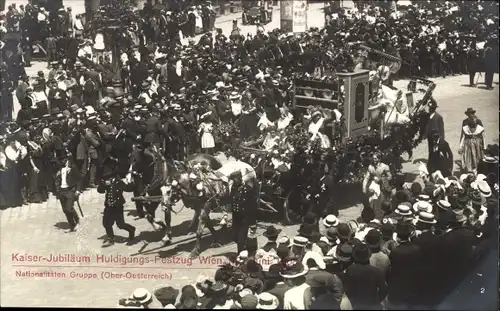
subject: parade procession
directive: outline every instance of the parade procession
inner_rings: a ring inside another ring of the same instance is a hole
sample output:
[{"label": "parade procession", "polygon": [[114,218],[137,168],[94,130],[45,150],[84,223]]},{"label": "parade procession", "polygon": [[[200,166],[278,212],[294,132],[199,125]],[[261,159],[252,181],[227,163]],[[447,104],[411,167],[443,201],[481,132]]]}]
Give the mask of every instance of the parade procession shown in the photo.
[{"label": "parade procession", "polygon": [[0,1],[0,61],[1,65],[0,130],[1,306],[199,309],[452,310],[498,310],[498,105],[498,1],[334,1],[68,0]]}]

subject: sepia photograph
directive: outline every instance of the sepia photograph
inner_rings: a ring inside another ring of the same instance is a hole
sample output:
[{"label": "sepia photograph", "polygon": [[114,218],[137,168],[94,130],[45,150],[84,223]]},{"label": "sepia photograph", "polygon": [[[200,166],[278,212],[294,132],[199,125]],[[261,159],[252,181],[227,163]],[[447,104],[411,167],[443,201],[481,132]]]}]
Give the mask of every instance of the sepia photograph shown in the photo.
[{"label": "sepia photograph", "polygon": [[354,310],[441,310],[492,311],[499,310],[499,50],[499,2],[494,0],[458,1],[430,0],[335,0],[0,0],[0,307],[136,308],[159,309]]}]

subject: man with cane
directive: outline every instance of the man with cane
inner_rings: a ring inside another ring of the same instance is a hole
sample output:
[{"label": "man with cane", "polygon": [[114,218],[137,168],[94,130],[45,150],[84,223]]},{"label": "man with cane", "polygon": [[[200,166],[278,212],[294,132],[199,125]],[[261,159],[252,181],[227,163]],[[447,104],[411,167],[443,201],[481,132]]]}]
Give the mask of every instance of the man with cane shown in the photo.
[{"label": "man with cane", "polygon": [[67,152],[60,157],[60,168],[57,173],[55,178],[56,192],[56,196],[60,202],[64,213],[68,221],[69,227],[65,232],[74,232],[78,229],[80,218],[74,207],[74,204],[78,199],[81,192],[82,182],[82,176],[72,158],[70,153]]}]

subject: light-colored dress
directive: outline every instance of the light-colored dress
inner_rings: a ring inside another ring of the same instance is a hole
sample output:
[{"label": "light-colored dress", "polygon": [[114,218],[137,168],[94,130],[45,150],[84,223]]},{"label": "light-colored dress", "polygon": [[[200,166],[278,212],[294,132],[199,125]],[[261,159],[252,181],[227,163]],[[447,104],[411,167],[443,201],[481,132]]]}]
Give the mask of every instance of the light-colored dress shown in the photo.
[{"label": "light-colored dress", "polygon": [[213,148],[215,147],[215,143],[214,138],[212,133],[213,129],[213,124],[204,122],[200,124],[200,132],[202,132],[201,141],[201,148],[204,149]]},{"label": "light-colored dress", "polygon": [[476,170],[479,163],[483,157],[484,149],[484,137],[483,139],[484,128],[478,124],[475,129],[472,129],[468,126],[464,126],[462,130],[464,134],[462,139],[460,143],[460,147],[462,160],[462,168],[467,172],[472,172]]}]

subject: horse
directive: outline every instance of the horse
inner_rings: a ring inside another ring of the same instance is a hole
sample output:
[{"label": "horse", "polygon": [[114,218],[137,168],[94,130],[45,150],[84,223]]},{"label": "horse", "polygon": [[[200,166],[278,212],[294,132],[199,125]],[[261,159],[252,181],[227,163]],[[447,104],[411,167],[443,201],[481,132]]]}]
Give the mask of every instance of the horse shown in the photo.
[{"label": "horse", "polygon": [[182,200],[185,207],[192,208],[195,212],[191,224],[191,228],[196,227],[196,243],[190,255],[192,257],[197,257],[200,253],[200,243],[205,225],[215,239],[211,247],[217,247],[219,244],[216,237],[217,233],[210,222],[209,214],[214,207],[227,205],[230,195],[230,187],[229,176],[233,173],[239,171],[242,173],[243,181],[253,189],[255,189],[256,181],[256,172],[252,166],[244,162],[234,160],[226,163],[216,170],[212,170],[209,166],[193,165],[195,158],[185,162],[182,168],[169,179],[169,183],[162,187],[163,202],[165,215],[166,234],[162,240],[166,245],[170,244],[172,236],[171,229],[171,213],[174,212],[172,208],[176,202]]},{"label": "horse", "polygon": [[[134,181],[136,186],[134,192],[134,197],[162,196],[161,188],[166,182],[169,176],[178,170],[182,163],[174,161],[167,161],[163,156],[161,150],[151,147],[148,149],[142,150],[137,148],[132,151],[130,161],[130,166],[129,170],[133,172]],[[146,212],[146,218],[155,230],[158,231],[166,227],[165,223],[155,217],[156,211],[160,202],[153,200],[136,200],[137,204],[144,205]],[[200,165],[214,170],[222,167],[222,163],[215,157],[207,154],[194,154],[186,157],[186,162],[190,165]],[[132,178],[132,174],[127,178]]]}]

